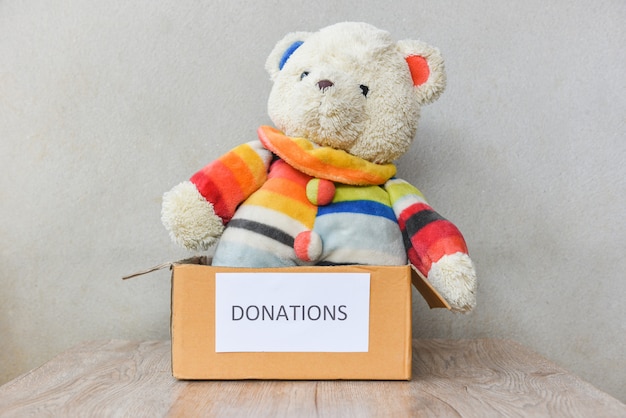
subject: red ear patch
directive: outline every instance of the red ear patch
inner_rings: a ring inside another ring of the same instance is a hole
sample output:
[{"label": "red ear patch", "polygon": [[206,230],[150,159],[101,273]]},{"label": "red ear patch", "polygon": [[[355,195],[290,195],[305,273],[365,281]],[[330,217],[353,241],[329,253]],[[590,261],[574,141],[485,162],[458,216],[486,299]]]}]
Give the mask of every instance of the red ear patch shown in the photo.
[{"label": "red ear patch", "polygon": [[415,86],[419,86],[423,84],[427,81],[430,74],[430,70],[426,59],[420,56],[415,55],[411,55],[405,58],[410,70],[412,78],[413,83]]}]

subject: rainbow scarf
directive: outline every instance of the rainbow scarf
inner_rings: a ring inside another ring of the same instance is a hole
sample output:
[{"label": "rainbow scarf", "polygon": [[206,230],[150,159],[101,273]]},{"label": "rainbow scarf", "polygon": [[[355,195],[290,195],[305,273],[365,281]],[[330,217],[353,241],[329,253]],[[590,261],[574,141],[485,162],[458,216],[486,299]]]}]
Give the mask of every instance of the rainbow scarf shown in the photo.
[{"label": "rainbow scarf", "polygon": [[396,174],[396,167],[392,164],[376,164],[352,155],[344,151],[326,147],[321,147],[304,138],[295,138],[287,136],[275,128],[268,126],[261,126],[258,130],[258,136],[261,142],[265,147],[296,169],[310,176],[325,179],[344,184],[353,185],[380,185],[384,183]]}]

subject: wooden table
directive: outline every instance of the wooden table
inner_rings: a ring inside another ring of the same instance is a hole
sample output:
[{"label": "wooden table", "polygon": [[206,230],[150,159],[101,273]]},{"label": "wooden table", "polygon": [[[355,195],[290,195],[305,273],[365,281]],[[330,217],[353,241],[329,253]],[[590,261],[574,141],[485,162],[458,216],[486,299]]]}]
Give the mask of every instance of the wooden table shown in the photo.
[{"label": "wooden table", "polygon": [[411,416],[438,417],[543,416],[626,417],[626,405],[524,347],[511,340],[413,340],[413,378],[411,382],[388,381],[178,381],[170,375],[170,341],[133,342],[113,340],[84,343],[63,353],[44,365],[0,387],[0,416],[121,417],[203,416],[302,417],[317,416],[344,417],[407,417]]}]

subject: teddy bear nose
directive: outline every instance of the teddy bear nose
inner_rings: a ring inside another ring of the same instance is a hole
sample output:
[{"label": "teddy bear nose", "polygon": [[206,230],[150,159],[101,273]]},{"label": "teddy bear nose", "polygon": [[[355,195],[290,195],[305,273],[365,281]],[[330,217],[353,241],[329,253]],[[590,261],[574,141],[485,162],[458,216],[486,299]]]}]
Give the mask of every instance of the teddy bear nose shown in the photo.
[{"label": "teddy bear nose", "polygon": [[335,84],[329,80],[323,79],[325,80],[320,80],[317,84],[319,89],[323,91],[333,86]]}]

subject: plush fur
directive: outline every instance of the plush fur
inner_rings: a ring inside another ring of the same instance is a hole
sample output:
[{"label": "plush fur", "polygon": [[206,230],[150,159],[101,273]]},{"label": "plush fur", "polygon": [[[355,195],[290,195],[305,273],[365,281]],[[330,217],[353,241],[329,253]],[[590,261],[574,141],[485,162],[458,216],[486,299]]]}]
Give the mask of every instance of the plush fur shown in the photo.
[{"label": "plush fur", "polygon": [[421,106],[435,101],[444,89],[446,80],[443,60],[438,50],[420,41],[410,40],[395,42],[390,34],[367,24],[346,22],[324,28],[317,32],[298,32],[289,34],[276,44],[265,64],[274,84],[268,100],[268,111],[275,127],[259,127],[257,139],[234,148],[164,195],[162,215],[164,224],[174,240],[187,248],[204,250],[217,243],[212,264],[241,267],[270,267],[304,265],[369,264],[389,265],[410,263],[425,276],[456,311],[468,311],[475,306],[476,275],[463,238],[459,230],[430,207],[416,188],[395,176],[394,160],[408,151],[415,135]]},{"label": "plush fur", "polygon": [[162,220],[173,241],[189,250],[207,250],[217,242],[224,229],[222,221],[215,213],[213,205],[204,198],[193,183],[187,181],[179,184],[163,195]]},{"label": "plush fur", "polygon": [[[304,137],[317,144],[343,150],[372,162],[381,163],[392,162],[407,151],[415,135],[421,106],[436,99],[445,87],[443,61],[437,50],[419,41],[394,42],[389,33],[361,23],[342,23],[325,28],[315,33],[299,33],[286,36],[274,49],[267,60],[266,67],[274,83],[268,102],[269,115],[278,129],[291,136]],[[426,58],[430,68],[430,77],[420,86],[413,85],[405,58],[412,55]],[[296,41],[303,42],[280,68],[281,61],[286,49]],[[316,85],[321,80],[332,80],[333,86],[325,90]],[[367,86],[368,94],[364,95],[360,86]]]}]

